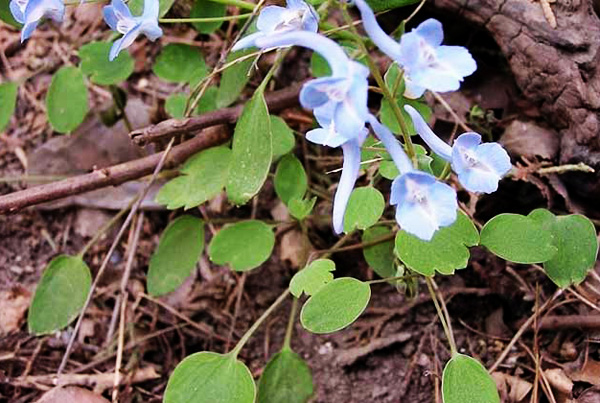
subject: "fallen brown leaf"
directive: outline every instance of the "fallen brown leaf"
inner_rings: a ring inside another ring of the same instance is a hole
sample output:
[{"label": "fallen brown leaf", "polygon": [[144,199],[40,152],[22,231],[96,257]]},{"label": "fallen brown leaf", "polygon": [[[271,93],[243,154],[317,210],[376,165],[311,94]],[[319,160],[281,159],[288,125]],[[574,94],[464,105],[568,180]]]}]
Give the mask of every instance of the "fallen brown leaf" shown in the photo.
[{"label": "fallen brown leaf", "polygon": [[108,403],[108,400],[86,389],[72,386],[66,387],[56,387],[45,393],[36,403]]},{"label": "fallen brown leaf", "polygon": [[493,372],[492,376],[497,386],[502,398],[502,402],[513,403],[517,403],[522,401],[530,392],[533,386],[531,383],[519,377],[499,372]]},{"label": "fallen brown leaf", "polygon": [[0,311],[0,336],[19,329],[29,306],[31,298],[31,293],[26,289],[20,286],[17,286],[10,290],[0,290],[0,305],[2,308]]}]

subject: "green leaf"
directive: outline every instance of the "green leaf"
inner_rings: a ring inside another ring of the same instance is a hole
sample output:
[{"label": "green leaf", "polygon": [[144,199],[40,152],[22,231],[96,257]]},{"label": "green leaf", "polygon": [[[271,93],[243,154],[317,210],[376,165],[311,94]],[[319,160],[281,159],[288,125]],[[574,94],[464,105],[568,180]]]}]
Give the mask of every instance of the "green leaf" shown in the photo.
[{"label": "green leaf", "polygon": [[497,391],[495,382],[480,362],[468,356],[461,354],[456,354],[446,365],[443,372],[442,389],[443,399],[444,403],[499,403],[500,399]]},{"label": "green leaf", "polygon": [[314,393],[311,370],[302,358],[297,354],[289,349],[285,349],[274,355],[267,364],[260,379],[258,386],[258,403],[306,403]]},{"label": "green leaf", "polygon": [[43,273],[35,291],[28,313],[28,322],[29,332],[37,335],[53,333],[69,325],[79,314],[84,305],[91,287],[91,275],[90,270],[80,257],[62,255],[53,259]]},{"label": "green leaf", "polygon": [[64,66],[53,75],[46,99],[47,112],[50,123],[57,132],[66,133],[76,129],[83,121],[88,111],[88,93],[83,74],[79,68],[68,66]]},{"label": "green leaf", "polygon": [[333,280],[333,276],[332,272],[335,271],[335,263],[328,259],[319,259],[312,262],[306,267],[295,274],[290,282],[290,292],[298,299],[303,292],[309,296],[313,295],[317,292],[324,286]]},{"label": "green leaf", "polygon": [[251,99],[245,106],[241,116],[236,125],[233,138],[231,163],[234,165],[230,171],[226,188],[229,200],[238,205],[244,204],[259,192],[268,175],[272,159],[272,138],[270,126],[270,119],[262,91],[257,91]]},{"label": "green leaf", "polygon": [[23,26],[17,22],[12,15],[9,4],[10,4],[10,0],[0,0],[0,21],[2,21],[12,26],[17,28],[21,28]]},{"label": "green leaf", "polygon": [[174,370],[168,382],[164,397],[164,403],[201,403],[208,402],[231,403],[253,403],[256,395],[256,387],[251,373],[247,367],[233,356],[219,354],[211,352],[199,352],[186,357]]},{"label": "green leaf", "polygon": [[227,180],[230,163],[231,154],[231,150],[224,146],[210,148],[196,154],[187,160],[180,172],[182,175],[173,179],[163,186],[155,198],[158,203],[166,205],[168,209],[176,209],[182,207],[186,209],[195,207],[211,199],[220,193],[223,189]]},{"label": "green leaf", "polygon": [[329,65],[325,59],[321,55],[316,52],[313,52],[310,63],[310,69],[313,76],[318,78],[320,77],[331,76],[331,69]]},{"label": "green leaf", "polygon": [[394,62],[389,67],[384,76],[385,82],[393,97],[397,99],[401,99],[405,91],[405,83],[401,75],[401,70],[398,64]]},{"label": "green leaf", "polygon": [[11,82],[8,82],[0,84],[0,132],[4,130],[8,125],[13,114],[16,106],[17,97],[18,93],[18,87],[16,83]]},{"label": "green leaf", "polygon": [[549,278],[561,288],[566,288],[571,285],[576,285],[582,282],[595,264],[598,252],[598,243],[595,228],[592,221],[581,215],[556,216],[546,209],[538,209],[531,212],[528,216],[542,224],[545,231],[549,231],[553,237],[552,241],[558,252],[549,260],[543,263],[544,268]]},{"label": "green leaf", "polygon": [[551,231],[544,230],[542,223],[531,218],[516,214],[500,214],[487,222],[481,231],[481,245],[487,247],[490,251],[506,260],[518,263],[541,263],[549,260],[556,254],[557,250],[553,243]]},{"label": "green leaf", "polygon": [[[371,246],[367,246],[363,248],[363,254],[368,264],[380,277],[385,278],[396,276],[396,268],[394,262],[395,258],[394,251],[394,242],[392,238],[388,240]],[[389,228],[384,226],[376,226],[368,229],[363,232],[362,239],[363,243],[368,243],[385,237],[394,233]]]},{"label": "green leaf", "polygon": [[356,228],[363,230],[375,225],[383,213],[385,206],[385,201],[383,195],[376,189],[369,186],[354,189],[349,199],[344,218],[344,230],[347,234]]},{"label": "green leaf", "polygon": [[[373,137],[372,135],[368,135],[363,143],[361,151],[361,161],[363,162],[372,160],[380,156],[384,158],[389,160],[390,158],[389,154],[383,150],[383,146],[381,142]],[[372,150],[366,149],[367,147],[371,148],[376,147],[382,150]]]},{"label": "green leaf", "polygon": [[293,154],[288,154],[282,158],[278,164],[275,174],[274,181],[274,185],[276,193],[281,200],[287,205],[291,199],[302,199],[308,188],[308,185],[306,173],[302,164]]},{"label": "green leaf", "polygon": [[301,220],[305,218],[310,214],[314,207],[317,199],[316,196],[309,199],[291,199],[287,205],[289,213],[298,220]]},{"label": "green leaf", "polygon": [[224,227],[212,238],[209,248],[209,255],[212,262],[221,265],[229,264],[234,271],[246,271],[258,267],[270,257],[275,243],[275,237],[271,227],[261,221],[255,220],[248,220]]},{"label": "green leaf", "polygon": [[[423,117],[427,122],[430,119],[432,112],[431,108],[425,103],[418,100],[410,99],[402,97],[398,97],[397,102],[402,115],[407,126],[407,130],[411,136],[416,134],[410,115],[404,110],[404,105],[409,105],[415,108]],[[386,99],[382,99],[380,112],[381,122],[390,129],[394,134],[401,134],[401,128],[391,105]]]},{"label": "green leaf", "polygon": [[295,138],[292,130],[281,117],[272,115],[270,116],[271,122],[273,156],[273,160],[276,160],[282,156],[292,151],[295,145]]},{"label": "green leaf", "polygon": [[389,161],[385,160],[380,162],[379,169],[379,174],[383,177],[389,180],[394,180],[400,173],[398,169],[393,161]]},{"label": "green leaf", "polygon": [[206,89],[202,97],[198,103],[196,109],[196,114],[202,114],[207,113],[213,111],[217,109],[216,102],[217,93],[218,89],[214,85]]},{"label": "green leaf", "polygon": [[187,95],[183,93],[176,93],[170,95],[166,100],[165,105],[165,109],[168,114],[173,118],[179,119],[185,117],[185,112],[187,101]]},{"label": "green leaf", "polygon": [[[144,4],[144,0],[130,0],[128,4],[131,12],[134,16],[140,16],[143,12]],[[159,0],[159,18],[164,16],[168,12],[176,0]]]},{"label": "green leaf", "polygon": [[370,5],[374,12],[378,12],[392,9],[406,6],[417,3],[421,0],[367,0],[367,3]]},{"label": "green leaf", "polygon": [[[208,18],[221,17],[225,16],[227,7],[226,4],[217,3],[209,0],[195,0],[190,13],[190,18]],[[223,23],[223,21],[216,21],[214,22],[203,22],[201,23],[197,22],[192,24],[198,33],[207,34],[214,33]]]},{"label": "green leaf", "polygon": [[[217,109],[223,108],[228,106],[235,102],[246,85],[249,79],[249,72],[254,60],[253,58],[247,58],[247,59],[232,65],[223,72],[217,94]],[[236,52],[229,53],[226,60],[226,64],[231,62],[249,54],[253,53],[253,49],[248,49]]]},{"label": "green leaf", "polygon": [[161,296],[177,289],[193,271],[204,249],[204,221],[187,214],[176,219],[169,224],[161,236],[158,246],[151,258],[147,278],[147,287],[149,295]]},{"label": "green leaf", "polygon": [[456,269],[466,268],[470,254],[468,248],[479,244],[479,236],[476,228],[469,218],[462,212],[458,212],[456,222],[450,226],[441,228],[436,232],[431,241],[424,241],[402,230],[397,233],[395,243],[395,252],[399,259],[416,272],[426,276],[433,276],[437,270],[441,274],[453,274]]},{"label": "green leaf", "polygon": [[368,304],[371,294],[370,286],[368,284],[356,279],[348,277],[336,279],[324,286],[316,293],[308,299],[301,311],[301,322],[304,327],[311,332],[319,334],[332,333],[347,327],[359,317]]},{"label": "green leaf", "polygon": [[111,62],[109,59],[109,55],[112,44],[108,42],[93,42],[82,46],[79,50],[79,56],[81,60],[80,68],[84,74],[88,75],[93,83],[100,85],[111,85],[118,84],[127,79],[134,72],[134,60],[128,52],[121,52],[116,59]]},{"label": "green leaf", "polygon": [[207,76],[207,68],[203,57],[200,51],[195,47],[183,44],[168,44],[163,48],[156,61],[153,67],[154,73],[164,81],[178,83],[188,83],[201,77]]}]

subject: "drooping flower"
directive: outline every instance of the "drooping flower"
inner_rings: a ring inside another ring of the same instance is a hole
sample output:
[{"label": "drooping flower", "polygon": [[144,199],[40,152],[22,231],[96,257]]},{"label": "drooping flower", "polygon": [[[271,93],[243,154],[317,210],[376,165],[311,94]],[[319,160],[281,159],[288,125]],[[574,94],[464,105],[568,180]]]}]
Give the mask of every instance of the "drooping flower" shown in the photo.
[{"label": "drooping flower", "polygon": [[258,31],[242,38],[237,43],[235,49],[241,49],[253,46],[256,40],[261,37],[293,31],[298,31],[302,30],[316,33],[318,29],[318,25],[319,17],[313,7],[302,0],[288,0],[286,7],[274,6],[266,6],[260,13],[257,20],[257,27]]},{"label": "drooping flower", "polygon": [[114,43],[108,56],[111,61],[117,57],[121,50],[129,47],[140,34],[144,34],[149,40],[154,41],[164,34],[158,24],[159,4],[159,0],[145,0],[143,14],[140,16],[133,16],[128,8],[122,0],[112,0],[111,5],[105,6],[103,10],[104,18],[110,28],[124,35]]},{"label": "drooping flower", "polygon": [[482,143],[481,136],[474,132],[467,132],[460,135],[454,142],[452,147],[437,137],[419,113],[412,106],[406,105],[405,109],[411,117],[416,131],[435,153],[451,163],[452,169],[457,175],[459,181],[466,190],[473,192],[491,193],[497,190],[500,179],[510,171],[512,167],[509,155],[499,143]]},{"label": "drooping flower", "polygon": [[9,7],[14,18],[18,22],[24,25],[21,34],[21,43],[28,39],[36,28],[39,22],[43,18],[48,18],[60,23],[63,21],[65,9],[64,4],[62,0],[11,0]]},{"label": "drooping flower", "polygon": [[396,205],[396,219],[401,229],[425,241],[430,241],[439,228],[453,224],[456,220],[458,206],[456,192],[452,187],[439,181],[432,175],[414,169],[410,160],[406,155],[401,145],[391,132],[376,119],[373,115],[369,115],[369,122],[375,133],[385,146],[401,173],[392,183],[390,204]]},{"label": "drooping flower", "polygon": [[344,158],[342,172],[334,198],[333,207],[332,221],[334,232],[339,235],[343,232],[345,211],[350,197],[359,174],[360,169],[361,155],[360,145],[357,139],[353,139],[342,144],[341,146]]},{"label": "drooping flower", "polygon": [[401,65],[404,71],[406,87],[405,96],[418,99],[426,90],[445,92],[457,90],[464,77],[471,75],[477,68],[476,63],[466,48],[459,46],[449,46],[441,45],[443,38],[443,32],[441,23],[434,19],[428,19],[410,32],[403,35],[399,43],[387,35],[377,23],[374,13],[364,0],[355,0],[356,4],[361,13],[365,30],[376,45],[385,53]]}]

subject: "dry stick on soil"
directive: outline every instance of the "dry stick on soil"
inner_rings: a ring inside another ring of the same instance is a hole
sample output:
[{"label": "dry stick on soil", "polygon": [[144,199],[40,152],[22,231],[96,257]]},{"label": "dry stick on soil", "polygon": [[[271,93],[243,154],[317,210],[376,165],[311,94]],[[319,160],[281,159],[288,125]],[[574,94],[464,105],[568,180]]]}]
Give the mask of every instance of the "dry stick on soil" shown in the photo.
[{"label": "dry stick on soil", "polygon": [[83,307],[77,321],[57,373],[57,377],[61,375],[67,363],[76,337],[82,322],[85,312],[91,301],[93,294],[102,275],[107,266],[110,259],[123,235],[142,203],[149,189],[162,169],[173,145],[174,139],[171,140],[164,152],[160,156],[160,158],[154,170],[152,177],[148,183],[140,193],[137,200],[120,229],[103,261],[89,292]]},{"label": "dry stick on soil", "polygon": [[563,294],[563,290],[559,289],[554,293],[552,297],[545,302],[536,313],[535,313],[530,317],[527,320],[520,328],[513,337],[512,339],[488,371],[489,373],[493,373],[504,360],[509,353],[512,348],[520,338],[525,331],[529,328],[537,316],[547,309],[550,305],[553,302],[561,295]]},{"label": "dry stick on soil", "polygon": [[115,367],[115,374],[112,398],[112,402],[118,402],[118,397],[120,381],[120,369],[122,361],[124,346],[125,316],[125,310],[127,303],[128,294],[127,293],[127,284],[129,280],[144,220],[144,213],[142,210],[137,218],[137,222],[134,229],[132,228],[132,234],[131,241],[129,245],[128,258],[121,282],[120,287],[120,291],[115,304],[115,309],[120,309],[119,333],[118,342],[117,357]]},{"label": "dry stick on soil", "polygon": [[[15,212],[26,207],[70,196],[105,187],[119,185],[125,182],[143,177],[152,173],[162,155],[158,153],[147,157],[101,169],[88,174],[76,176],[59,182],[41,185],[0,197],[0,214]],[[212,112],[196,117],[180,120],[170,119],[131,134],[141,136],[139,142],[157,138],[164,139],[171,138],[178,135],[194,133],[202,129],[222,123],[235,122],[242,110],[242,106],[228,108]],[[202,150],[224,143],[231,138],[231,134],[221,131],[214,133],[202,133],[191,139],[179,145],[175,146],[165,164],[166,169],[176,167],[192,155]],[[266,96],[267,104],[271,112],[276,112],[297,105],[300,86],[295,86],[278,91]]]}]

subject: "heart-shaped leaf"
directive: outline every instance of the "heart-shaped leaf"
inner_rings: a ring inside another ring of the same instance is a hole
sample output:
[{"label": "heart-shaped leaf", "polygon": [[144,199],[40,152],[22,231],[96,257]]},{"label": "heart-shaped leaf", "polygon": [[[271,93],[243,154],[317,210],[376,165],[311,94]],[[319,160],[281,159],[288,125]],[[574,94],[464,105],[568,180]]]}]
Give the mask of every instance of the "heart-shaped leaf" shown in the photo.
[{"label": "heart-shaped leaf", "polygon": [[459,212],[455,223],[450,226],[439,229],[430,242],[424,241],[401,230],[397,233],[395,243],[395,251],[400,260],[413,270],[425,276],[433,276],[437,270],[440,274],[453,274],[456,269],[466,268],[470,254],[468,247],[477,245],[479,241],[479,236],[476,228],[469,218],[463,213]]}]

